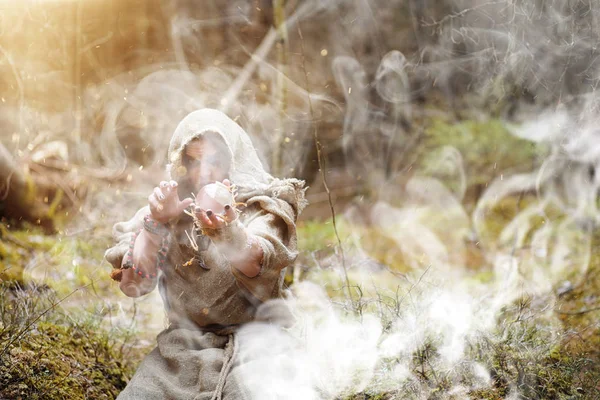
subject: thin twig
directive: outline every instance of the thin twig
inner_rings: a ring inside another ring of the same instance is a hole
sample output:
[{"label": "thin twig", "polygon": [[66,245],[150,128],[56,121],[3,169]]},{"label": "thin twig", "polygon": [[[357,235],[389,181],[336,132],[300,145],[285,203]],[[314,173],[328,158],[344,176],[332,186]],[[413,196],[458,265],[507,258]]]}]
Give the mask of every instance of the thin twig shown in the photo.
[{"label": "thin twig", "polygon": [[422,273],[417,282],[411,285],[411,286],[405,295],[400,299],[397,308],[398,312],[400,308],[400,306],[406,297],[410,295],[412,291],[421,281],[427,273],[431,268],[433,264],[429,264],[425,271]]},{"label": "thin twig", "polygon": [[276,137],[273,157],[272,162],[273,170],[276,175],[281,175],[282,169],[284,127],[283,120],[287,112],[287,87],[285,77],[287,62],[287,51],[288,35],[287,27],[285,23],[285,13],[284,6],[285,0],[272,0],[273,6],[274,22],[279,38],[276,45],[277,51],[277,63],[278,65],[276,98],[279,111],[279,117],[277,121]]},{"label": "thin twig", "polygon": [[[309,95],[308,100],[309,108],[314,125],[313,136],[317,153],[317,159],[320,172],[324,187],[327,194],[332,217],[332,223],[333,227],[340,251],[343,270],[349,299],[355,312],[358,311],[358,306],[353,300],[349,278],[342,243],[338,232],[336,218],[336,214],[330,190],[327,181],[325,173],[325,168],[322,155],[322,146],[318,134],[318,128],[316,122],[314,119],[314,113],[311,99]],[[306,91],[310,93],[310,85],[306,68],[304,43],[300,25],[298,22],[298,31],[300,39],[302,67],[305,77]]]}]

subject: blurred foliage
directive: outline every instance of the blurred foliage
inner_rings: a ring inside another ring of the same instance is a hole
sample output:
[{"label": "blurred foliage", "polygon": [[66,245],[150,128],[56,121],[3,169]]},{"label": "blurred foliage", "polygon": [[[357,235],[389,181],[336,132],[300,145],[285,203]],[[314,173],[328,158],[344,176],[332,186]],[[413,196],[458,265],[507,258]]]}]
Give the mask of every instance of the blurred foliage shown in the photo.
[{"label": "blurred foliage", "polygon": [[[133,332],[99,329],[99,322],[108,310],[65,314],[57,301],[57,293],[49,289],[22,289],[4,284],[2,288],[0,340],[0,396],[11,398],[64,398],[66,394],[91,398],[113,398],[129,379],[141,357],[142,349],[137,349],[128,342]],[[499,316],[498,330],[487,335],[470,339],[468,346],[468,359],[483,364],[491,373],[492,382],[489,387],[471,390],[468,395],[475,399],[501,399],[507,397],[516,382],[530,398],[557,399],[593,399],[598,395],[600,331],[597,321],[599,311],[576,314],[558,314],[566,333],[561,336],[549,337],[545,327],[546,316],[532,305],[531,299],[519,299]],[[402,299],[410,288],[410,281],[397,290],[396,294],[386,286],[390,283],[389,273],[403,274],[409,272],[396,243],[375,227],[353,223],[346,217],[339,217],[337,227],[344,248],[352,283],[365,282],[360,273],[367,271],[377,292],[363,286],[354,292],[361,312],[403,313]],[[326,260],[338,261],[337,240],[331,221],[304,221],[298,225],[298,235],[301,252],[299,263],[309,267],[303,278],[322,283],[334,301],[344,300],[343,281],[339,272]],[[462,376],[464,386],[469,386],[470,374],[459,368],[451,373],[439,370],[436,364],[440,345],[434,335],[411,356],[411,373],[418,378],[419,384],[400,388],[393,392],[366,392],[352,395],[348,399],[414,399],[426,387],[431,399],[454,398],[447,391],[456,385],[456,376]],[[68,265],[70,271],[78,271],[73,260],[86,269],[93,268],[93,261],[100,259],[107,240],[101,234],[92,241],[90,236],[72,237],[41,236],[33,227],[28,231],[11,231],[12,238],[35,249],[20,261],[32,260],[31,254],[42,253],[46,262]],[[600,291],[600,253],[595,249],[588,273],[582,283],[560,297],[562,312],[576,312],[597,304]],[[496,232],[522,208],[536,199],[531,196],[507,197],[492,210],[489,219],[497,224]],[[474,279],[490,280],[490,271],[478,259],[474,264]],[[89,277],[84,273],[75,281],[57,290],[64,294],[74,284],[87,284]],[[392,317],[382,319],[384,329],[391,328]],[[19,256],[5,256],[3,262],[19,260]],[[56,282],[64,281],[64,276],[57,275]],[[108,290],[103,287],[99,279],[98,290]]]},{"label": "blurred foliage", "polygon": [[28,281],[33,281],[39,284],[51,283],[53,290],[60,296],[67,294],[75,288],[94,283],[98,289],[107,290],[110,282],[102,278],[108,268],[102,265],[104,252],[111,242],[110,237],[105,234],[98,234],[94,229],[78,234],[70,236],[62,232],[55,235],[47,235],[40,226],[25,223],[19,230],[10,230],[4,225],[0,224],[0,237],[4,238],[0,244],[0,281],[15,282],[21,286]]},{"label": "blurred foliage", "polygon": [[[579,271],[567,271],[566,289],[555,288],[559,303],[550,309],[544,300],[536,296],[524,296],[507,305],[497,317],[497,327],[490,332],[476,332],[468,338],[466,355],[452,372],[442,368],[438,362],[441,343],[435,335],[429,337],[412,356],[410,372],[418,381],[406,381],[393,391],[379,391],[375,388],[342,397],[346,400],[373,399],[420,399],[426,392],[429,399],[460,399],[465,398],[499,400],[515,394],[535,399],[597,399],[600,395],[600,327],[597,320],[600,313],[600,248],[597,244],[600,239],[600,232],[595,231],[590,264],[584,278]],[[368,227],[353,225],[342,218],[338,224],[338,230],[348,259],[350,282],[358,288],[354,291],[360,312],[380,315],[385,331],[391,327],[391,322],[403,312],[402,299],[413,289],[406,283],[399,285],[394,296],[393,288],[386,287],[386,270],[368,271],[369,278],[379,290],[373,293],[352,264],[353,257],[352,246],[359,244],[368,257],[378,258],[387,268],[393,265],[382,260],[402,258],[396,244],[385,241],[383,233]],[[323,286],[334,301],[344,302],[344,282],[338,266],[324,262],[323,252],[335,257],[337,244],[331,221],[322,222],[310,221],[299,225],[299,239],[303,249],[302,260],[310,260],[309,254],[318,255],[321,262],[313,267],[306,278]],[[502,229],[523,209],[536,201],[535,195],[527,194],[522,196],[508,196],[494,206],[486,217],[486,229],[490,239],[497,240]],[[480,259],[486,248],[478,248],[472,252],[467,252],[467,263],[474,272],[470,275],[473,282],[488,283],[494,279],[494,272]],[[478,388],[476,378],[468,367],[469,363],[478,363],[490,372],[490,384]],[[542,227],[546,220],[558,221],[564,216],[550,206],[545,215],[532,219],[531,232]],[[449,391],[461,385],[465,391],[452,395]],[[353,234],[359,236],[361,240],[352,243]],[[410,271],[402,263],[398,271]],[[530,232],[525,240],[525,247],[530,244]],[[395,360],[383,360],[391,363],[391,369]]]},{"label": "blurred foliage", "polygon": [[[497,119],[491,119],[482,121],[468,120],[457,122],[451,122],[442,118],[432,118],[426,127],[419,151],[420,155],[417,172],[421,174],[438,178],[453,191],[458,190],[459,181],[457,168],[462,168],[465,174],[466,182],[466,189],[465,200],[469,203],[475,202],[488,185],[497,178],[507,177],[514,173],[534,171],[541,163],[549,153],[549,147],[543,144],[539,144],[516,137],[510,133],[505,122]],[[455,168],[451,168],[440,160],[443,149],[451,148],[457,150],[461,157],[456,163]]]},{"label": "blurred foliage", "polygon": [[101,264],[104,251],[111,239],[105,234],[99,234],[93,229],[70,236],[66,234],[46,235],[40,226],[24,223],[18,231],[0,224],[2,239],[0,243],[0,398],[23,399],[53,399],[76,398],[113,399],[124,388],[147,349],[139,345],[133,328],[114,328],[106,326],[108,320],[121,311],[118,304],[103,301],[98,295],[116,295],[118,290],[108,277],[108,267]]},{"label": "blurred foliage", "polygon": [[[67,387],[82,391],[82,397],[113,398],[128,380],[142,356],[137,353],[127,358],[118,350],[127,341],[126,332],[111,332],[98,328],[98,314],[86,314],[87,321],[77,314],[66,315],[53,305],[57,300],[41,300],[36,304],[27,303],[36,298],[43,299],[46,292],[23,291],[21,287],[41,263],[53,287],[53,295],[66,296],[72,288],[93,283],[99,291],[112,291],[108,279],[94,279],[106,272],[99,263],[110,240],[106,233],[98,235],[94,230],[72,236],[46,236],[38,227],[26,225],[21,231],[2,230],[4,239],[0,244],[0,279],[17,280],[21,283],[3,291],[6,298],[0,348],[6,350],[0,359],[0,387],[8,387],[0,395],[12,398],[62,398]],[[514,317],[514,309],[509,309],[501,318],[513,321],[509,324],[500,323],[497,332],[469,341],[469,359],[484,364],[492,373],[492,386],[471,391],[470,398],[491,399],[506,398],[515,382],[520,383],[529,397],[546,399],[589,398],[597,393],[599,331],[596,311],[579,315],[561,315],[567,334],[556,339],[545,336],[543,317],[523,320]],[[450,123],[436,118],[427,129],[421,147],[422,160],[417,173],[439,178],[455,191],[460,183],[450,169],[439,168],[437,152],[449,145],[461,154],[467,176],[467,201],[474,201],[487,184],[502,174],[531,170],[537,166],[548,149],[511,136],[500,121]],[[394,227],[386,231],[366,222],[358,223],[346,215],[337,218],[337,233],[342,244],[348,273],[359,312],[380,314],[384,328],[389,330],[395,317],[402,312],[402,300],[411,286],[408,280],[396,288],[388,286],[412,271],[393,235]],[[309,220],[298,223],[298,239],[301,252],[296,266],[302,273],[297,277],[320,283],[335,302],[344,301],[344,281],[339,262],[341,256],[333,223],[330,219],[323,221]],[[467,387],[471,375],[459,369],[453,373],[435,370],[440,344],[434,336],[411,356],[411,373],[419,379],[418,390],[410,385],[397,392],[365,392],[347,397],[353,399],[406,399],[426,387],[431,399],[454,398],[447,394],[459,375]],[[485,242],[496,242],[502,231],[517,214],[537,200],[533,194],[526,194],[503,198],[487,211],[483,234]],[[586,282],[563,297],[564,309],[580,310],[596,299],[600,291],[598,254],[594,253]],[[490,282],[494,276],[484,257],[485,247],[467,243],[464,258],[473,282]],[[423,210],[423,221],[438,235],[467,240],[462,229],[452,223],[451,212],[441,214],[433,210]],[[547,209],[547,214],[533,220],[530,230],[535,232],[549,217],[554,221],[561,215]],[[513,308],[523,310],[531,305],[516,302]],[[13,313],[28,308],[27,316]],[[363,285],[365,274],[369,276],[369,286]],[[25,302],[23,306],[15,307],[16,302]]]},{"label": "blurred foliage", "polygon": [[[9,90],[8,103],[20,110],[6,109],[8,132],[32,132],[15,137],[20,143],[32,142],[43,131],[68,138],[74,162],[95,160],[98,165],[110,165],[122,151],[114,137],[132,145],[127,154],[141,163],[150,163],[184,112],[195,106],[221,100],[222,87],[248,59],[248,50],[256,45],[271,24],[269,7],[239,7],[243,21],[260,22],[252,28],[230,23],[204,27],[201,41],[197,30],[183,25],[172,31],[181,36],[170,38],[159,32],[171,31],[159,7],[124,4],[109,12],[122,11],[126,19],[95,18],[98,27],[87,27],[85,36],[76,34],[70,22],[57,32],[79,39],[50,58],[62,60],[46,74],[48,44],[55,40],[33,40],[33,48],[21,45],[34,32],[11,31],[5,40],[9,53],[24,55],[5,65],[6,87],[12,84],[13,68],[21,71],[33,61],[19,91]],[[432,98],[440,94],[458,116],[463,93],[488,87],[487,100],[496,103],[491,113],[510,117],[522,103],[554,104],[568,94],[586,93],[595,81],[582,71],[593,70],[598,58],[594,40],[573,40],[598,36],[593,27],[599,6],[580,0],[573,2],[535,2],[524,8],[487,4],[462,13],[450,0],[431,6],[417,2],[394,1],[374,7],[373,23],[360,18],[365,13],[350,2],[316,13],[319,18],[303,25],[304,39],[300,42],[291,28],[290,54],[300,55],[299,45],[321,53],[321,57],[307,57],[312,86],[335,99],[341,97],[333,81],[331,59],[341,54],[354,54],[368,81],[378,68],[381,56],[392,49],[404,51],[411,67],[404,71],[413,100],[432,102]],[[127,333],[98,329],[103,312],[63,313],[56,301],[84,284],[105,293],[114,290],[100,261],[110,240],[92,230],[77,236],[45,236],[38,228],[25,226],[16,231],[0,230],[0,302],[0,398],[113,398],[124,385],[140,358],[123,352]],[[488,399],[506,398],[515,384],[527,398],[554,399],[599,398],[600,332],[599,327],[600,259],[595,238],[590,266],[584,278],[572,270],[574,286],[560,295],[560,319],[567,333],[556,339],[545,335],[544,316],[518,317],[533,306],[520,300],[503,312],[497,333],[471,341],[470,356],[492,371],[493,387],[472,391],[470,397]],[[451,121],[447,111],[435,110],[433,119],[408,121],[418,145],[418,161],[411,173],[439,179],[470,208],[492,181],[514,173],[535,171],[550,149],[512,136],[501,119]],[[385,292],[389,275],[411,272],[397,242],[389,234],[368,224],[357,224],[339,217],[337,229],[349,275],[361,311],[389,310],[392,314],[402,312],[398,292]],[[320,282],[336,302],[344,296],[338,239],[331,222],[305,221],[297,227],[301,253],[297,264],[305,269],[303,278]],[[140,76],[163,67],[161,60],[175,62],[176,55],[189,61],[190,72],[213,65],[227,72],[191,80],[192,84],[182,75],[155,75],[158,85],[186,88],[176,100],[153,104],[158,89],[148,86],[149,99],[134,90],[139,84],[132,76],[113,86],[110,77],[121,69]],[[417,389],[426,388],[430,399],[454,397],[448,393],[460,371],[436,371],[439,344],[434,336],[411,356],[411,372],[419,378]],[[505,226],[536,199],[528,193],[499,200],[487,212],[480,239],[485,244],[497,242]],[[494,275],[484,261],[486,248],[478,242],[466,244],[465,261],[474,282],[490,282]],[[428,210],[422,214],[437,235],[462,239],[463,231],[452,225],[452,219]],[[252,120],[252,107],[275,93],[274,76],[262,71],[259,91],[248,82],[247,91],[265,98],[240,100]],[[57,121],[48,124],[36,115],[23,113],[36,102],[16,104],[23,92],[42,102],[41,108],[57,109]],[[174,22],[193,9],[207,21],[220,16],[218,7],[199,8],[195,2],[182,2],[188,7],[171,10]],[[60,189],[47,196],[29,189],[27,200],[48,197],[50,218],[56,217],[67,194]],[[416,398],[424,392],[409,387],[400,393],[357,393],[352,399]],[[548,209],[530,220],[529,235],[550,219],[555,221],[563,216]],[[305,82],[304,63],[290,62],[288,76],[292,82]],[[63,26],[62,10],[45,21],[45,31]],[[77,7],[84,23],[102,2]],[[52,288],[25,289],[30,281],[51,282]],[[510,38],[521,37],[508,52],[502,40],[506,32]],[[375,291],[357,285],[366,272]],[[290,121],[307,112],[304,106],[289,111]],[[340,123],[339,114],[316,109],[318,113]],[[488,53],[493,66],[471,55]],[[309,131],[301,125],[290,124],[290,131]],[[500,34],[487,37],[491,22]],[[583,7],[574,19],[570,17],[575,6]],[[573,21],[571,29],[562,29],[564,21]],[[115,93],[105,92],[103,87],[118,87]],[[198,104],[184,104],[188,98],[197,98]],[[106,36],[104,32],[120,31],[122,35]],[[272,132],[267,123],[257,131]],[[143,118],[165,113],[155,121]],[[249,46],[232,46],[241,39]],[[73,54],[86,55],[74,63]],[[236,9],[235,1],[223,10]],[[366,100],[356,108],[368,108]],[[135,67],[148,64],[147,71]],[[171,42],[183,51],[171,49]],[[565,57],[576,62],[563,63]]]},{"label": "blurred foliage", "polygon": [[[343,218],[336,219],[338,235],[343,246],[348,249],[359,248],[363,255],[380,264],[387,266],[395,271],[402,272],[408,271],[408,267],[404,261],[396,242],[376,227],[352,223]],[[298,246],[301,250],[300,263],[311,264],[311,255],[324,256],[333,254],[334,250],[338,243],[332,220],[322,221],[315,220],[309,221],[303,221],[298,224]]]}]

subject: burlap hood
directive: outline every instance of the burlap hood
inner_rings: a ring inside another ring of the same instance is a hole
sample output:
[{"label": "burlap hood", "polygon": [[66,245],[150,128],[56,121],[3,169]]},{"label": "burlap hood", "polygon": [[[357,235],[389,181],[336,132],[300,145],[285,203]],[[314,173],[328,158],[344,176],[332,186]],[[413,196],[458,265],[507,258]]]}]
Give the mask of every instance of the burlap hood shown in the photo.
[{"label": "burlap hood", "polygon": [[228,146],[232,162],[229,172],[229,178],[238,188],[237,200],[244,203],[252,197],[263,195],[278,198],[287,202],[292,206],[297,216],[306,205],[304,182],[294,178],[286,179],[277,179],[266,172],[248,135],[239,125],[222,112],[214,109],[202,109],[191,113],[184,118],[177,127],[171,140],[168,153],[169,160],[168,171],[172,179],[179,181],[185,173],[182,163],[183,153],[187,144],[195,138],[200,137],[208,132],[214,132],[220,135]]}]

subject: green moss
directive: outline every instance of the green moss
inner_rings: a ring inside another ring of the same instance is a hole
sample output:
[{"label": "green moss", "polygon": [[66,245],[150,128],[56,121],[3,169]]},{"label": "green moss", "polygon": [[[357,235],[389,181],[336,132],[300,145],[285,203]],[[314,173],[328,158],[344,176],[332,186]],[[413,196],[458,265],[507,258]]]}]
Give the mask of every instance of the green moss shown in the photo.
[{"label": "green moss", "polygon": [[559,362],[566,360],[589,360],[575,371],[575,378],[585,395],[593,394],[597,397],[581,397],[585,398],[600,398],[600,387],[598,383],[600,379],[600,326],[598,322],[600,315],[600,233],[597,229],[593,235],[591,256],[588,269],[584,276],[573,276],[573,289],[559,296],[559,305],[557,314],[564,326],[566,331],[572,333],[567,335],[560,348],[555,350],[551,357]]},{"label": "green moss", "polygon": [[[548,313],[536,307],[544,307],[541,305],[533,306],[533,298],[523,297],[504,309],[498,318],[498,327],[495,333],[469,341],[469,356],[491,369],[492,386],[470,392],[471,398],[484,399],[495,399],[504,398],[517,386],[520,396],[525,398],[556,399],[596,399],[600,394],[600,390],[597,386],[598,379],[598,353],[594,354],[591,349],[574,351],[570,350],[568,345],[572,332],[567,328],[565,335],[560,336],[550,333],[556,331],[552,312]],[[577,336],[584,332],[579,329]]]},{"label": "green moss", "polygon": [[49,399],[82,398],[105,399],[114,399],[125,386],[141,357],[139,350],[133,350],[132,343],[128,343],[122,332],[114,331],[108,332],[99,327],[101,318],[93,315],[65,315],[56,305],[56,299],[52,292],[41,292],[37,290],[19,292],[17,296],[5,286],[0,286],[1,299],[0,316],[0,398]]},{"label": "green moss", "polygon": [[22,247],[17,244],[7,240],[9,233],[4,225],[0,224],[0,282],[7,281],[12,281],[22,283],[23,279],[23,271],[27,257],[27,251]]},{"label": "green moss", "polygon": [[[46,235],[40,227],[33,224],[23,223],[18,230],[9,230],[2,224],[0,232],[6,235],[0,243],[0,300],[0,398],[47,399],[81,398],[114,399],[130,377],[142,357],[148,350],[147,346],[140,346],[127,338],[134,337],[130,330],[114,329],[106,331],[104,318],[118,311],[118,305],[103,303],[99,306],[89,302],[84,287],[92,282],[94,286],[87,286],[103,295],[119,291],[108,277],[108,267],[102,264],[103,253],[111,241],[107,234],[99,235],[93,230],[70,236],[64,234]],[[57,307],[58,300],[72,294],[75,290],[79,292]],[[25,277],[22,272],[27,264]],[[103,274],[105,279],[99,278],[98,274]],[[66,306],[71,310],[67,315]]]},{"label": "green moss", "polygon": [[[522,212],[527,208],[531,206],[540,203],[534,194],[522,194],[509,196],[499,199],[494,204],[484,205],[485,206],[483,219],[477,227],[478,231],[478,239],[485,245],[493,244],[495,246],[514,246],[515,242],[503,243],[500,240],[502,231]],[[527,220],[528,228],[523,238],[523,243],[517,244],[522,247],[531,244],[531,240],[535,232],[542,228],[549,222],[556,226],[566,217],[557,207],[550,203],[543,207],[540,206],[536,214],[532,214]]]}]

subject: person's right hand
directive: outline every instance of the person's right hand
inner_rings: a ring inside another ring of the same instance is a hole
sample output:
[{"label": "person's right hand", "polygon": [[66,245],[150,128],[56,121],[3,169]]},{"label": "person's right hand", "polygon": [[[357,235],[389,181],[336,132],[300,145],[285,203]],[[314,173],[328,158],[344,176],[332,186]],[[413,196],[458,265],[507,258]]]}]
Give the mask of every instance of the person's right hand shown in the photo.
[{"label": "person's right hand", "polygon": [[205,186],[195,195],[195,202],[194,213],[201,228],[206,229],[217,230],[227,225],[235,220],[238,216],[235,206],[235,199],[231,189],[231,183],[227,178],[221,182],[217,182]]},{"label": "person's right hand", "polygon": [[191,198],[187,198],[182,201],[180,201],[177,191],[177,182],[173,180],[169,182],[164,181],[160,182],[159,186],[154,188],[153,192],[149,195],[148,199],[151,216],[154,220],[163,223],[167,223],[172,219],[177,217],[188,207],[195,201]]}]

